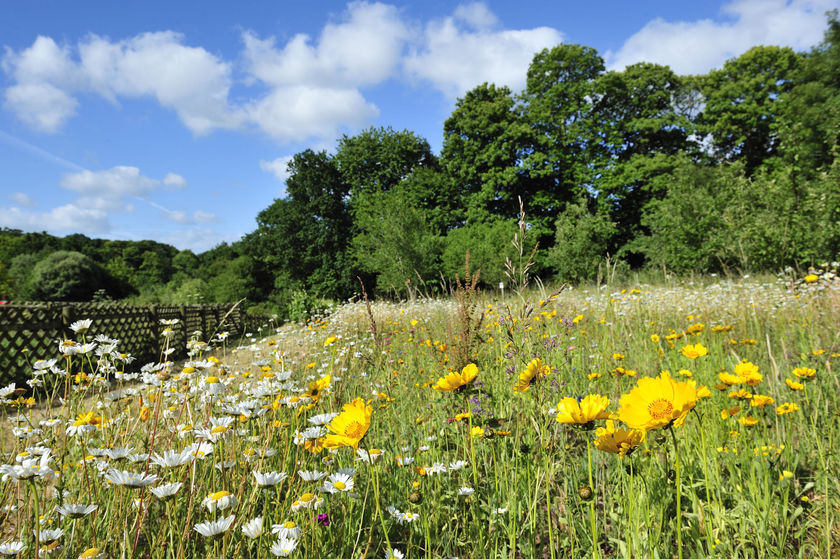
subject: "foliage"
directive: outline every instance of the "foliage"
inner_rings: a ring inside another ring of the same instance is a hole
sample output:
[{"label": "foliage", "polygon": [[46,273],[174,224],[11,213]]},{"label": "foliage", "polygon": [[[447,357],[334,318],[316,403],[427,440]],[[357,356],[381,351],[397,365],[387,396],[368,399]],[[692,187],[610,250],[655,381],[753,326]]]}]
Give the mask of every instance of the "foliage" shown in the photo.
[{"label": "foliage", "polygon": [[556,221],[556,241],[546,257],[546,265],[552,268],[558,280],[564,281],[585,282],[595,279],[601,262],[608,249],[611,238],[616,232],[616,227],[604,210],[599,208],[592,212],[586,199],[582,198],[575,203],[568,205]]},{"label": "foliage", "polygon": [[506,281],[505,266],[505,258],[516,258],[515,251],[511,244],[511,240],[518,231],[517,220],[496,220],[468,224],[452,231],[447,235],[442,255],[442,267],[444,275],[450,280],[463,273],[465,254],[469,252],[471,269],[480,273],[480,278],[483,284],[495,287],[498,283]]},{"label": "foliage", "polygon": [[31,288],[33,297],[38,300],[61,301],[90,301],[96,291],[107,286],[105,272],[90,258],[78,252],[68,251],[56,251],[37,263],[32,270]]}]

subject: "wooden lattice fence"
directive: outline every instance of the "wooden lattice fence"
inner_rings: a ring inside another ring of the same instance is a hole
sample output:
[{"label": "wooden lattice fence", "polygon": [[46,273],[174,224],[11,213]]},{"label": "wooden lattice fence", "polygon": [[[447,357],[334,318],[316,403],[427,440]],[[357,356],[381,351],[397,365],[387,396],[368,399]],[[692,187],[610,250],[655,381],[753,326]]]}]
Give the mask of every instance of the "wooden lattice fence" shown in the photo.
[{"label": "wooden lattice fence", "polygon": [[100,333],[119,340],[118,351],[135,356],[135,369],[149,361],[158,360],[162,344],[162,332],[167,326],[160,323],[165,319],[178,319],[178,323],[170,327],[176,332],[169,345],[177,350],[169,359],[184,357],[186,353],[186,342],[197,332],[201,332],[198,338],[207,341],[214,333],[228,331],[232,335],[258,331],[270,321],[265,317],[254,317],[242,312],[239,307],[230,305],[142,306],[113,303],[65,303],[24,302],[0,305],[0,387],[14,381],[21,387],[30,376],[31,363],[39,359],[51,359],[59,356],[58,346],[60,341],[67,339],[77,339],[69,327],[75,320],[92,319],[92,326],[85,336],[89,342]]}]

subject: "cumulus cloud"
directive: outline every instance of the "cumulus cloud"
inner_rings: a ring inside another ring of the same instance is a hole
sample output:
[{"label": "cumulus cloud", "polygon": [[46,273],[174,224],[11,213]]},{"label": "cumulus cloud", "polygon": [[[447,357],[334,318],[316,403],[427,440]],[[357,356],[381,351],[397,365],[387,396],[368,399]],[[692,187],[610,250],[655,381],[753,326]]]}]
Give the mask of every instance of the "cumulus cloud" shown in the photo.
[{"label": "cumulus cloud", "polygon": [[196,210],[193,214],[193,218],[194,222],[199,223],[214,223],[222,221],[220,217],[213,213],[200,210]]},{"label": "cumulus cloud", "polygon": [[75,192],[80,195],[77,203],[82,206],[107,211],[127,211],[126,199],[130,197],[144,197],[161,186],[161,181],[141,175],[138,168],[129,166],[116,166],[111,169],[99,171],[93,171],[87,170],[76,173],[65,174],[62,178],[60,184],[64,188]]},{"label": "cumulus cloud", "polygon": [[434,87],[449,97],[454,98],[485,82],[508,86],[515,90],[523,89],[525,83],[527,68],[536,53],[545,48],[549,48],[562,42],[564,36],[557,30],[546,26],[523,30],[496,29],[497,20],[482,2],[457,8],[453,16],[430,22],[426,25],[421,44],[405,59],[404,68],[412,78],[430,81]]},{"label": "cumulus cloud", "polygon": [[163,184],[172,188],[176,189],[180,189],[186,187],[187,183],[183,176],[173,173],[168,173],[163,179]]},{"label": "cumulus cloud", "polygon": [[19,191],[8,196],[19,206],[25,208],[33,208],[37,207],[37,201],[33,199],[28,195]]},{"label": "cumulus cloud", "polygon": [[359,88],[381,82],[392,76],[398,67],[409,32],[395,7],[379,3],[350,3],[339,21],[326,24],[316,41],[306,34],[298,34],[280,47],[274,37],[262,39],[250,31],[243,33],[245,67],[251,79],[266,86],[268,90],[265,95],[247,105],[246,110],[249,119],[272,137],[281,142],[301,141],[313,138],[335,137],[341,128],[363,126],[379,115],[379,109],[364,98]]},{"label": "cumulus cloud", "polygon": [[174,110],[184,124],[196,134],[205,134],[217,128],[235,128],[242,123],[243,114],[228,104],[228,94],[232,83],[231,66],[202,48],[185,45],[183,35],[170,31],[141,34],[118,42],[95,35],[89,35],[74,47],[57,45],[52,38],[39,36],[30,47],[18,52],[8,49],[3,59],[3,68],[17,82],[5,91],[5,104],[23,121],[44,132],[56,132],[74,115],[78,102],[76,96],[82,93],[95,93],[115,103],[122,97],[153,97],[164,107]]},{"label": "cumulus cloud", "polygon": [[633,63],[644,61],[668,65],[679,74],[700,74],[721,66],[727,59],[738,56],[754,45],[772,45],[789,46],[797,50],[805,50],[821,40],[826,24],[825,11],[840,7],[839,0],[734,0],[721,8],[724,21],[703,20],[692,22],[669,22],[657,17],[628,39],[618,51],[605,53],[609,68],[619,70]]},{"label": "cumulus cloud", "polygon": [[100,234],[108,232],[111,228],[108,218],[108,214],[103,210],[81,206],[77,204],[66,204],[55,208],[48,212],[26,212],[17,207],[0,208],[0,226],[31,231],[49,231],[55,233],[65,233]]},{"label": "cumulus cloud", "polygon": [[260,169],[266,172],[272,173],[280,182],[285,182],[289,175],[288,164],[292,161],[293,156],[288,155],[279,157],[271,161],[261,160],[259,162]]}]

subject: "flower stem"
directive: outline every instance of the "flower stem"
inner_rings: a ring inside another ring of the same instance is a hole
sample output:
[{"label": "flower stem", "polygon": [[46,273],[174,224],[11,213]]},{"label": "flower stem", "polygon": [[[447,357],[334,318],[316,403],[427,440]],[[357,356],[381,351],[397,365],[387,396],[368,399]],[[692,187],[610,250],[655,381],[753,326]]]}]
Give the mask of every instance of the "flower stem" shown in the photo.
[{"label": "flower stem", "polygon": [[678,558],[682,559],[681,517],[681,466],[678,445],[675,433],[674,434],[673,426],[669,426],[668,428],[671,434],[674,447],[675,457],[675,465],[676,477],[675,481],[676,497],[676,514],[675,519],[677,536]]},{"label": "flower stem", "polygon": [[593,559],[599,558],[598,547],[597,522],[596,523],[595,507],[594,488],[592,472],[592,466],[591,443],[588,436],[587,440],[588,476],[589,485],[593,492],[592,500],[590,502],[590,517],[592,541],[592,553]]}]

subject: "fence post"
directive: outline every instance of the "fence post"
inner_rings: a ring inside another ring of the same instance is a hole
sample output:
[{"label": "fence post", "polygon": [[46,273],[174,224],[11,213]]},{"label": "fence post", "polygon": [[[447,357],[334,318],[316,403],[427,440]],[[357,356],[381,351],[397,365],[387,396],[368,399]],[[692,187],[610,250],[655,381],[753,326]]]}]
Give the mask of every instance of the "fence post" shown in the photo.
[{"label": "fence post", "polygon": [[187,325],[187,320],[186,322],[187,317],[186,308],[183,304],[178,309],[181,326],[183,333],[183,340],[185,345],[189,340]]},{"label": "fence post", "polygon": [[62,334],[65,339],[69,339],[70,326],[73,320],[72,311],[72,307],[68,305],[64,305],[61,309]]}]

